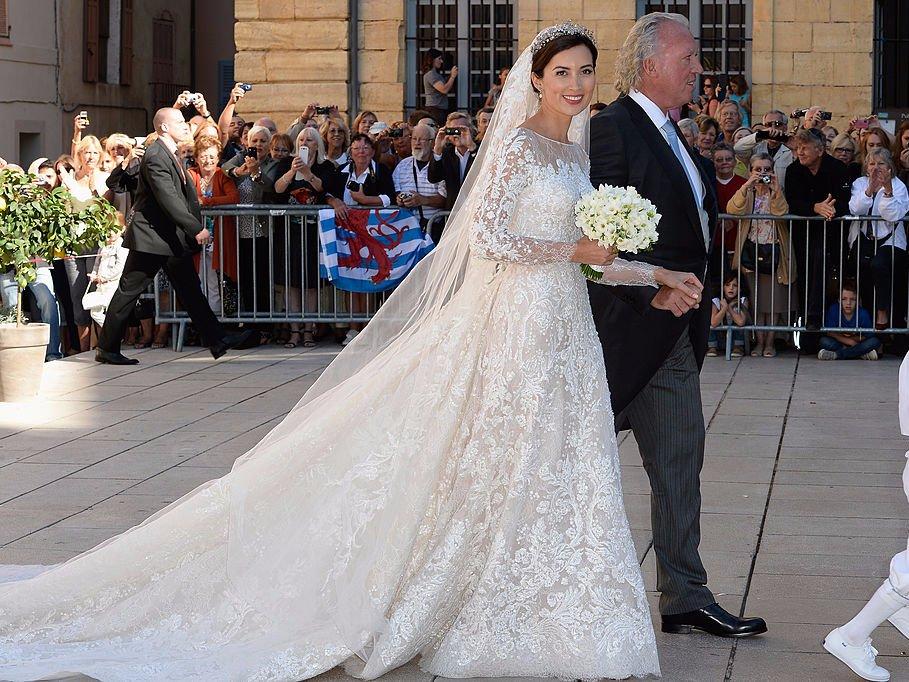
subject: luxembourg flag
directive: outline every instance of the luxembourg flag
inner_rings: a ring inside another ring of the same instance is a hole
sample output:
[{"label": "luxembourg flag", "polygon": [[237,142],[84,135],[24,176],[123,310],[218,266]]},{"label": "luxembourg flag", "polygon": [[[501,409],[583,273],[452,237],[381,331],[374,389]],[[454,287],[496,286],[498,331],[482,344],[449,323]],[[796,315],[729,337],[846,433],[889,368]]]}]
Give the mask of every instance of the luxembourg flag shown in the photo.
[{"label": "luxembourg flag", "polygon": [[418,217],[406,209],[350,209],[346,222],[336,218],[334,209],[320,209],[319,214],[320,239],[322,248],[320,254],[320,276],[328,279],[339,289],[354,292],[381,292],[397,286],[409,272],[435,246],[430,237],[421,229]]}]

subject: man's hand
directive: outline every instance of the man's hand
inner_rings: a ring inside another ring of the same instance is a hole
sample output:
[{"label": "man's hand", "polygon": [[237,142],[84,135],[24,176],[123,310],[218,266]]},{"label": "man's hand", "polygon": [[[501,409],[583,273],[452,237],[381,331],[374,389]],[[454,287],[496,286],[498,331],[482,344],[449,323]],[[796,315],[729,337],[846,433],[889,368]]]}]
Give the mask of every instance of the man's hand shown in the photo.
[{"label": "man's hand", "polygon": [[210,234],[207,228],[203,228],[200,232],[195,235],[195,240],[199,245],[203,245],[207,244],[210,239]]},{"label": "man's hand", "polygon": [[662,286],[654,297],[651,302],[651,306],[657,309],[671,312],[676,317],[681,317],[697,305],[690,296],[679,290],[666,286]]},{"label": "man's hand", "polygon": [[824,127],[825,123],[821,116],[822,107],[814,106],[807,110],[804,120],[803,128],[807,129]]},{"label": "man's hand", "polygon": [[829,192],[826,199],[815,204],[813,208],[816,214],[823,217],[828,220],[835,218],[835,200]]},{"label": "man's hand", "polygon": [[197,97],[194,103],[195,108],[200,115],[206,118],[210,118],[210,113],[208,109],[207,104],[204,97],[201,93],[197,93]]}]

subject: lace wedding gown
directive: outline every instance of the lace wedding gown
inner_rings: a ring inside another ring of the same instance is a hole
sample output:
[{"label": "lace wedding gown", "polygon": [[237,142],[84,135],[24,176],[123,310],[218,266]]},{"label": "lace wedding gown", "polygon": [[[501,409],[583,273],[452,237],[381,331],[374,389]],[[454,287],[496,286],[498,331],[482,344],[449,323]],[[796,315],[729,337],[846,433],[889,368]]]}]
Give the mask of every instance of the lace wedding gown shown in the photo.
[{"label": "lace wedding gown", "polygon": [[[444,677],[555,676],[566,678],[620,678],[660,673],[646,595],[623,505],[618,454],[603,358],[579,267],[569,261],[580,232],[573,220],[573,204],[589,188],[587,154],[576,144],[561,144],[519,127],[505,139],[505,152],[493,167],[470,231],[470,244],[484,297],[453,296],[444,314],[354,394],[339,385],[283,435],[239,461],[228,475],[206,484],[130,531],[34,578],[0,585],[0,679],[23,680],[69,671],[107,680],[294,680],[311,677],[346,661],[351,674],[373,679],[420,654],[423,669]],[[613,283],[654,285],[651,266],[616,260],[603,279]]]}]

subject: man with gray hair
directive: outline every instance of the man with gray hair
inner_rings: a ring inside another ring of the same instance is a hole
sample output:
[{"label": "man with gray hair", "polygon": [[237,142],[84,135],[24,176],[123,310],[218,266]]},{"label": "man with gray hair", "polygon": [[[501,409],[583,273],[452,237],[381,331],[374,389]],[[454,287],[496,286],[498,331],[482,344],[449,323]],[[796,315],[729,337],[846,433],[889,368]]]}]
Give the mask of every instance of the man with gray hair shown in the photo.
[{"label": "man with gray hair", "polygon": [[[411,146],[412,156],[402,159],[393,171],[393,179],[398,205],[408,208],[420,217],[421,226],[425,229],[439,210],[445,207],[447,195],[444,182],[431,182],[428,178],[429,165],[432,155],[435,130],[424,124],[419,124],[413,128],[411,136]],[[433,222],[432,229],[433,240],[437,243],[444,222]]]},{"label": "man with gray hair", "polygon": [[[698,374],[706,352],[711,305],[700,305],[667,288],[589,285],[592,311],[603,347],[617,428],[632,429],[651,485],[651,517],[663,632],[688,633],[695,628],[721,637],[743,637],[766,632],[766,624],[759,618],[739,618],[720,607],[706,585],[707,575],[697,549],[700,541],[700,473],[703,463],[705,431]],[[634,186],[661,213],[658,241],[648,253],[621,255],[673,270],[693,272],[705,282],[710,247],[717,220],[717,204],[712,184],[667,111],[689,102],[701,67],[697,45],[683,16],[653,12],[638,20],[621,48],[616,64],[616,87],[623,95],[591,120],[591,180],[593,185]]]}]

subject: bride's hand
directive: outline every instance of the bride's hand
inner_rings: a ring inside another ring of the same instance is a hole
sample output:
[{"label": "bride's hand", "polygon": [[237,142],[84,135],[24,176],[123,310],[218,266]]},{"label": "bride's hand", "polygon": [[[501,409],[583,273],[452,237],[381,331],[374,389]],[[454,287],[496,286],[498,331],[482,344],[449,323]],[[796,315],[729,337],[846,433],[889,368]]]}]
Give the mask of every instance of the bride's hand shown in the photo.
[{"label": "bride's hand", "polygon": [[612,247],[608,248],[602,247],[596,242],[585,236],[577,241],[574,255],[572,259],[575,262],[589,265],[602,266],[608,266],[612,264],[618,253],[616,249]]},{"label": "bride's hand", "polygon": [[658,284],[676,291],[683,295],[687,299],[691,301],[691,307],[695,307],[700,302],[703,290],[703,284],[694,274],[686,272],[681,272],[670,270],[663,268],[659,268],[654,272],[654,276]]}]

